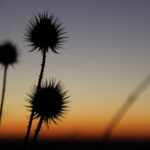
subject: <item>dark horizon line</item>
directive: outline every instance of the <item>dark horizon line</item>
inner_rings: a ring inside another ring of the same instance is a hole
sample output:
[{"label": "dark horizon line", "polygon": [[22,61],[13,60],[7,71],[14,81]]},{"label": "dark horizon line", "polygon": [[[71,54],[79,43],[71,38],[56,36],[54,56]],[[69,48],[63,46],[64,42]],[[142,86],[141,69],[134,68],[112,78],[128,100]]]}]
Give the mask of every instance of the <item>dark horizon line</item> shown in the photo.
[{"label": "dark horizon line", "polygon": [[[102,141],[105,139],[99,138],[88,138],[90,137],[86,138],[75,138],[71,137],[61,138],[53,138],[49,137],[51,138],[42,138],[38,139],[39,142],[43,142],[46,141],[44,142],[48,141],[46,142],[61,141],[59,142],[64,141],[72,141],[77,142],[92,141],[90,142],[94,141],[92,142],[96,141],[99,142],[97,141]],[[150,137],[148,138],[113,138],[108,141],[113,142],[118,141],[122,142],[120,141],[124,142],[122,141],[126,142],[124,141],[137,142],[135,141],[139,142],[137,141],[142,142],[150,142]],[[17,138],[19,137],[15,138],[6,138],[6,137],[4,138],[0,137],[0,142],[5,141],[22,141],[24,140],[23,136],[22,138]],[[28,140],[31,141],[31,140],[32,139]]]}]

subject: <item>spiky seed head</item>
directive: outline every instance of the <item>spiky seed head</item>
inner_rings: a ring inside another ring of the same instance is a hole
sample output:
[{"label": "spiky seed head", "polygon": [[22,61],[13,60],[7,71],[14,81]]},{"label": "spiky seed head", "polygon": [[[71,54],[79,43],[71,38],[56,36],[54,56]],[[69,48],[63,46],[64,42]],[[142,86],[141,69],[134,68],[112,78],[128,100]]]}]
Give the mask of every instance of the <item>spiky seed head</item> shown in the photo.
[{"label": "spiky seed head", "polygon": [[64,42],[67,37],[63,36],[67,33],[63,30],[66,28],[62,27],[62,22],[58,19],[60,18],[55,17],[53,14],[49,16],[48,13],[49,12],[45,12],[43,13],[38,14],[38,16],[34,16],[33,18],[29,20],[29,25],[28,23],[25,36],[25,40],[30,43],[29,46],[33,46],[32,47],[31,51],[33,51],[37,49],[39,51],[47,51],[47,53],[50,48],[54,53],[58,53],[57,50],[58,50],[62,47],[62,43]]},{"label": "spiky seed head", "polygon": [[16,45],[15,45],[10,41],[5,41],[5,42],[0,44],[0,65],[1,63],[3,67],[4,66],[13,65],[13,64],[18,62],[18,51]]},{"label": "spiky seed head", "polygon": [[44,118],[44,120],[47,124],[52,121],[52,122],[56,123],[56,120],[61,120],[61,119],[66,111],[68,107],[66,104],[68,103],[68,100],[67,100],[69,96],[67,96],[67,91],[64,90],[64,86],[62,82],[60,81],[56,82],[56,80],[52,79],[48,82],[47,80],[44,84],[43,82],[40,89],[37,93],[37,87],[34,87],[30,94],[29,93],[29,98],[28,100],[30,104],[29,107],[33,109],[34,109],[34,118],[37,118],[43,116]]}]

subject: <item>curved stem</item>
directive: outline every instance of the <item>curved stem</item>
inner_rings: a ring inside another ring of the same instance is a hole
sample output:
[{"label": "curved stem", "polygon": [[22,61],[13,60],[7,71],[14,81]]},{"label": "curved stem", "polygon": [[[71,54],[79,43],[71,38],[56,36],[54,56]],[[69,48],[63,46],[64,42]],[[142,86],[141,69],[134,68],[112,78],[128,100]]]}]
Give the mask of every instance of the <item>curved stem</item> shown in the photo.
[{"label": "curved stem", "polygon": [[[45,66],[46,58],[46,49],[43,53],[43,57],[41,67],[41,69],[38,81],[37,90],[36,92],[38,92],[41,86],[41,84],[43,76]],[[27,143],[29,139],[29,136],[31,128],[34,115],[34,110],[33,108],[31,113],[29,122],[26,134],[25,138],[24,143],[23,149],[25,150],[27,146]]]},{"label": "curved stem", "polygon": [[43,76],[45,66],[46,58],[46,49],[43,53],[43,58],[41,66],[41,71],[39,77],[37,89],[37,93],[38,92],[41,86],[41,84]]},{"label": "curved stem", "polygon": [[36,130],[32,140],[31,143],[30,148],[29,146],[29,150],[33,150],[35,142],[36,142],[38,135],[42,125],[44,119],[44,115],[43,117],[42,115],[40,119]]},{"label": "curved stem", "polygon": [[6,84],[7,72],[8,67],[7,64],[4,68],[4,73],[3,80],[3,84],[2,95],[1,99],[0,112],[0,123],[1,125],[2,118],[3,108],[5,95]]},{"label": "curved stem", "polygon": [[103,135],[103,139],[104,141],[108,141],[114,129],[119,122],[123,117],[128,110],[132,105],[134,103],[135,103],[138,97],[150,84],[150,75],[149,73],[146,77],[133,92],[134,93],[131,93],[125,102],[118,111],[112,119],[110,123],[108,125]]}]

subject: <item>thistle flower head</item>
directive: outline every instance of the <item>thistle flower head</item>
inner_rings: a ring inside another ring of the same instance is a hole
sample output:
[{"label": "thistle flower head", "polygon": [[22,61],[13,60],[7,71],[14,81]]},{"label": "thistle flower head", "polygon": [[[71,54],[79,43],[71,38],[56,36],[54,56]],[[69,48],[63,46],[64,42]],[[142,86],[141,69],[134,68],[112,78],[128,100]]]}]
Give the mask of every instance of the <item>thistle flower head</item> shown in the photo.
[{"label": "thistle flower head", "polygon": [[25,37],[26,41],[30,43],[29,46],[32,46],[32,50],[30,51],[38,50],[44,52],[44,51],[48,52],[49,48],[55,53],[59,53],[56,51],[59,50],[61,47],[63,42],[66,37],[63,35],[67,32],[64,32],[65,27],[62,27],[62,24],[58,18],[53,15],[48,16],[48,12],[43,12],[45,13],[38,14],[38,16],[34,16],[33,18],[29,20],[29,25],[28,23]]},{"label": "thistle flower head", "polygon": [[18,51],[16,47],[16,45],[14,45],[11,41],[7,41],[1,44],[0,45],[0,63],[4,66],[13,65],[13,64],[18,62]]},{"label": "thistle flower head", "polygon": [[67,98],[68,100],[67,91],[64,90],[64,86],[61,81],[59,81],[56,83],[57,82],[53,79],[48,82],[49,81],[47,81],[41,85],[41,87],[38,93],[36,87],[33,89],[29,95],[29,100],[30,106],[33,110],[34,108],[34,118],[37,118],[43,116],[44,118],[44,120],[47,124],[52,121],[55,123],[56,123],[56,120],[60,120],[61,116],[62,118],[64,113],[67,109],[67,105],[66,104],[68,103]]}]

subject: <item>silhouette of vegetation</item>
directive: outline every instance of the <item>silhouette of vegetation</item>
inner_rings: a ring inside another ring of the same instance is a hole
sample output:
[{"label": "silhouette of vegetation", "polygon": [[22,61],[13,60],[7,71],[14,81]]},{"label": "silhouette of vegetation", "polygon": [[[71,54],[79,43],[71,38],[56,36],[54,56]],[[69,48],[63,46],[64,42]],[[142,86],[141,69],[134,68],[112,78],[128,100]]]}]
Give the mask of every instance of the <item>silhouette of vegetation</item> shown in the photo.
[{"label": "silhouette of vegetation", "polygon": [[128,110],[131,106],[134,102],[135,103],[139,95],[149,86],[150,82],[150,75],[149,73],[146,77],[141,83],[134,91],[135,92],[131,93],[125,102],[121,107],[119,110],[114,116],[108,125],[102,137],[104,141],[110,140],[109,139],[110,137],[113,131],[113,130],[119,122],[123,117]]},{"label": "silhouette of vegetation", "polygon": [[34,119],[39,118],[40,118],[39,121],[37,128],[34,135],[29,149],[32,150],[42,125],[43,121],[45,122],[48,127],[49,123],[53,122],[55,123],[63,117],[64,113],[66,112],[68,107],[67,105],[69,96],[67,96],[67,91],[64,90],[64,84],[60,81],[56,82],[56,80],[52,79],[48,82],[47,80],[43,85],[42,83],[41,87],[38,92],[36,87],[33,89],[29,95],[28,103],[31,105],[27,106],[31,108],[31,112],[34,108]]},{"label": "silhouette of vegetation", "polygon": [[18,51],[16,45],[14,45],[11,41],[7,41],[1,44],[0,45],[0,63],[4,68],[3,86],[2,91],[1,101],[0,110],[0,123],[1,125],[2,117],[3,109],[5,94],[6,85],[7,75],[8,66],[13,65],[18,62]]},{"label": "silhouette of vegetation", "polygon": [[[36,50],[41,52],[43,56],[42,60],[41,69],[38,81],[37,88],[37,92],[39,91],[41,84],[44,71],[45,64],[46,60],[46,54],[51,48],[51,51],[58,54],[58,50],[61,48],[63,43],[67,37],[63,36],[67,33],[65,32],[64,31],[65,27],[62,27],[62,24],[58,18],[53,15],[48,16],[48,12],[45,12],[41,14],[38,14],[38,16],[34,16],[33,18],[29,20],[29,24],[27,26],[27,31],[25,35],[25,40],[30,44],[28,45],[32,47],[31,51],[32,51]],[[33,119],[34,113],[34,109],[32,109],[28,126],[27,131],[24,142],[24,150],[26,146],[28,141]]]}]

